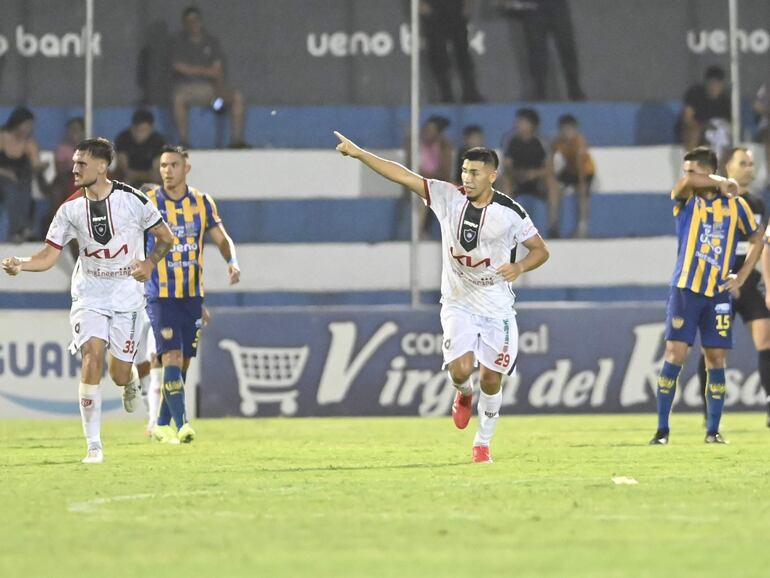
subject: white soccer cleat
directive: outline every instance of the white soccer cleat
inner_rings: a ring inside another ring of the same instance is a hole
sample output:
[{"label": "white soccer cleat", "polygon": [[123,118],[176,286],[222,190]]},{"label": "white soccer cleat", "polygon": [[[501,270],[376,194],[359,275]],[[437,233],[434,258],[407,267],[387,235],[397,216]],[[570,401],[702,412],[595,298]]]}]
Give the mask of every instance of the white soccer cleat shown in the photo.
[{"label": "white soccer cleat", "polygon": [[82,463],[87,464],[99,464],[103,463],[103,450],[99,447],[88,448],[87,457],[83,458]]},{"label": "white soccer cleat", "polygon": [[133,381],[123,387],[122,400],[124,410],[129,413],[134,413],[136,410],[139,403],[138,400],[140,396],[139,393],[139,389]]}]

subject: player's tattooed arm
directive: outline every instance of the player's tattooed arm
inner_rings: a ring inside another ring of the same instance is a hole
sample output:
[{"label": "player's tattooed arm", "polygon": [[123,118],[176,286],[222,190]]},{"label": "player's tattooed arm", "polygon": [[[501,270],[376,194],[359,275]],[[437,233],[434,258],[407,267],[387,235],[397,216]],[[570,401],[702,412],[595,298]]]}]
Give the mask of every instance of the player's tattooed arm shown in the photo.
[{"label": "player's tattooed arm", "polygon": [[768,253],[764,250],[763,231],[758,231],[748,239],[749,243],[749,247],[743,264],[736,274],[730,275],[721,289],[730,291],[734,298],[738,298],[740,289],[752,271],[754,271],[757,264],[764,253]]},{"label": "player's tattooed arm", "polygon": [[725,196],[735,196],[738,192],[737,184],[734,180],[725,178],[715,174],[707,175],[692,173],[688,173],[677,182],[672,190],[671,195],[672,199],[684,200],[695,194],[700,194],[711,191],[717,190]]},{"label": "player's tattooed arm", "polygon": [[47,243],[39,252],[30,257],[21,258],[19,257],[9,257],[2,259],[1,264],[4,271],[9,275],[13,276],[18,275],[21,271],[40,272],[50,269],[57,261],[61,253],[61,250]]},{"label": "player's tattooed arm", "polygon": [[522,273],[533,270],[539,267],[549,259],[550,255],[549,251],[545,242],[540,235],[536,235],[521,243],[528,249],[529,253],[522,259],[514,263],[507,263],[497,268],[497,272],[508,282],[514,282]]},{"label": "player's tattooed arm", "polygon": [[359,160],[368,167],[382,176],[411,190],[422,198],[426,197],[423,181],[423,177],[417,174],[400,164],[377,156],[363,149],[339,132],[333,131],[340,142],[335,149],[344,156],[349,156]]},{"label": "player's tattooed arm", "polygon": [[155,236],[155,244],[152,252],[148,255],[146,259],[135,263],[131,274],[134,279],[139,282],[145,282],[149,280],[152,274],[153,267],[165,257],[173,245],[174,239],[173,235],[167,224],[162,221],[148,230]]},{"label": "player's tattooed arm", "polygon": [[241,273],[236,254],[234,243],[222,224],[220,222],[219,226],[214,227],[209,230],[209,234],[212,240],[217,246],[223,258],[228,263],[228,278],[231,285],[239,282]]}]

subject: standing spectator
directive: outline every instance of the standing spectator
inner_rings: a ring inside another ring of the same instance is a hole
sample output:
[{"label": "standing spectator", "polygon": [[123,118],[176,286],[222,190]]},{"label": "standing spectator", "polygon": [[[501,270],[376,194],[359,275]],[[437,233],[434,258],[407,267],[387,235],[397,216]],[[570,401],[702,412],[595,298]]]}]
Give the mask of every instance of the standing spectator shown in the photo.
[{"label": "standing spectator", "polygon": [[577,197],[578,213],[578,222],[574,237],[579,238],[586,238],[588,231],[590,200],[590,189],[595,171],[595,166],[588,149],[587,141],[581,132],[577,121],[574,116],[568,114],[560,117],[558,122],[559,132],[551,147],[551,166],[558,167],[555,171],[558,189],[557,202],[557,212],[564,187],[573,186]]},{"label": "standing spectator", "polygon": [[159,164],[159,158],[162,150],[165,145],[165,140],[154,128],[154,115],[148,110],[136,110],[132,117],[131,126],[118,135],[115,142],[119,174],[127,183],[136,188],[140,188],[145,183],[160,183]]},{"label": "standing spectator", "polygon": [[228,108],[231,114],[231,148],[242,148],[246,146],[243,141],[244,119],[244,104],[242,95],[239,91],[228,88],[225,82],[225,58],[218,39],[203,30],[201,12],[196,6],[190,6],[184,10],[182,16],[184,31],[174,42],[172,50],[172,67],[176,77],[173,98],[174,116],[179,137],[183,146],[189,147],[188,110],[191,104],[211,107],[217,113],[222,113]]},{"label": "standing spectator", "polygon": [[12,112],[0,130],[0,197],[4,200],[9,219],[9,241],[18,244],[32,237],[33,202],[32,197],[32,180],[35,175],[41,173],[47,166],[40,161],[39,147],[33,136],[34,126],[34,114],[26,107],[17,107]]},{"label": "standing spectator", "polygon": [[711,66],[706,69],[703,83],[691,86],[684,95],[684,104],[680,124],[681,138],[685,150],[691,150],[702,144],[708,144],[722,159],[724,150],[730,146],[731,103],[725,80],[725,71],[718,66]]},{"label": "standing spectator", "polygon": [[463,145],[459,150],[456,156],[456,169],[454,182],[458,184],[462,182],[462,168],[464,160],[463,157],[466,152],[472,148],[475,148],[484,146],[485,137],[482,128],[477,125],[467,125],[463,131]]},{"label": "standing spectator", "polygon": [[559,194],[545,147],[538,136],[539,116],[535,110],[527,108],[517,110],[515,132],[504,148],[504,186],[515,197],[530,195],[546,200],[548,208],[548,217],[549,237],[556,239],[559,235],[558,218]]},{"label": "standing spectator", "polygon": [[454,98],[450,68],[449,45],[451,44],[462,92],[462,102],[469,103],[478,102],[482,100],[476,85],[474,65],[469,52],[468,37],[468,0],[421,0],[419,8],[422,19],[422,31],[425,39],[429,64],[439,89],[441,102],[450,103],[454,102]]},{"label": "standing spectator", "polygon": [[578,60],[573,28],[568,0],[498,0],[497,4],[501,11],[508,16],[522,18],[528,51],[528,59],[530,74],[534,83],[534,95],[536,100],[545,100],[547,96],[548,50],[549,34],[554,40],[563,69],[565,78],[568,98],[574,101],[586,99],[580,84]]},{"label": "standing spectator", "polygon": [[770,83],[766,82],[760,88],[757,94],[754,104],[754,109],[758,117],[757,138],[758,142],[764,144],[765,150],[765,164],[767,172],[768,183],[770,184]]}]

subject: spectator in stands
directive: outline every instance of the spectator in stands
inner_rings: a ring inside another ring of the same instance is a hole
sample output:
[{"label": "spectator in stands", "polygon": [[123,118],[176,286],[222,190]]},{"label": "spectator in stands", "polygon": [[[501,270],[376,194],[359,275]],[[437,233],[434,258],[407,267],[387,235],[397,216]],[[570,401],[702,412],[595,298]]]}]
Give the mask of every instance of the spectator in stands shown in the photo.
[{"label": "spectator in stands", "polygon": [[231,120],[231,148],[242,148],[246,146],[243,141],[244,119],[244,101],[241,93],[228,87],[225,82],[225,57],[217,38],[207,33],[202,26],[202,16],[200,10],[193,5],[184,10],[182,16],[184,31],[174,42],[172,50],[172,67],[175,74],[175,85],[173,95],[173,104],[174,116],[179,137],[183,146],[189,148],[188,109],[191,104],[211,107],[215,113],[221,114],[229,109]]},{"label": "spectator in stands", "polygon": [[0,198],[5,204],[9,220],[8,240],[13,243],[21,243],[27,240],[33,240],[33,215],[32,184],[33,178],[45,171],[46,165],[40,161],[39,147],[33,136],[34,128],[34,114],[26,107],[17,107],[11,113],[5,123],[0,129]]},{"label": "spectator in stands", "polygon": [[517,110],[515,132],[504,147],[503,180],[506,191],[517,197],[524,195],[530,195],[546,200],[548,208],[548,217],[549,237],[555,238],[559,237],[558,216],[559,194],[548,155],[544,146],[538,135],[539,123],[539,116],[535,110],[527,108]]},{"label": "spectator in stands", "polygon": [[481,127],[477,125],[469,125],[464,128],[463,133],[463,146],[457,151],[455,167],[456,165],[454,182],[459,184],[462,180],[461,177],[463,161],[463,155],[472,148],[484,146],[485,137]]},{"label": "spectator in stands", "polygon": [[559,131],[551,146],[551,164],[554,168],[558,188],[557,203],[560,203],[563,190],[567,187],[573,187],[577,198],[578,214],[578,223],[573,237],[584,238],[588,235],[588,228],[590,201],[590,189],[595,171],[594,164],[588,149],[587,141],[580,131],[579,124],[574,116],[568,114],[560,117],[558,121]]},{"label": "spectator in stands", "polygon": [[[418,172],[426,178],[452,182],[454,147],[452,142],[444,132],[451,122],[444,116],[433,115],[426,120],[421,129],[419,139]],[[402,210],[397,211],[398,215],[409,214],[412,199],[410,191],[404,189],[404,193],[401,198]],[[429,217],[430,211],[425,210],[420,230],[426,235],[429,229],[431,221]],[[411,157],[411,140],[408,140],[405,148],[407,163]]]},{"label": "spectator in stands", "polygon": [[130,127],[119,134],[114,142],[117,155],[118,172],[121,178],[134,187],[139,188],[145,183],[160,183],[159,164],[160,155],[165,143],[163,136],[154,129],[154,116],[151,111],[141,109],[134,112]]},{"label": "spectator in stands", "polygon": [[730,133],[731,109],[731,103],[725,80],[725,71],[718,66],[711,66],[706,69],[703,83],[691,86],[684,95],[684,104],[680,124],[680,134],[685,150],[691,150],[700,145],[707,145],[718,153],[719,158],[723,158],[723,152],[730,147],[731,141]]},{"label": "spectator in stands", "polygon": [[770,82],[766,82],[760,88],[757,94],[754,104],[754,109],[758,117],[757,138],[758,142],[764,144],[766,168],[768,175],[768,184],[770,184]]},{"label": "spectator in stands", "polygon": [[476,82],[474,64],[469,52],[468,37],[468,18],[467,11],[469,4],[468,0],[421,0],[419,6],[429,65],[439,89],[441,102],[450,103],[455,102],[450,71],[449,45],[451,45],[462,92],[462,102],[469,103],[482,101]]},{"label": "spectator in stands", "polygon": [[84,121],[82,117],[72,117],[66,123],[64,137],[56,147],[54,156],[56,173],[51,188],[50,202],[48,212],[40,228],[46,232],[59,206],[71,195],[77,190],[72,173],[73,163],[72,158],[74,154],[76,145],[85,138]]},{"label": "spectator in stands", "polygon": [[534,83],[534,97],[538,100],[545,100],[547,96],[548,49],[549,34],[554,40],[563,69],[565,78],[568,98],[573,101],[584,100],[585,96],[580,84],[578,59],[571,16],[567,0],[498,0],[497,5],[505,15],[522,19],[528,50],[529,71]]}]

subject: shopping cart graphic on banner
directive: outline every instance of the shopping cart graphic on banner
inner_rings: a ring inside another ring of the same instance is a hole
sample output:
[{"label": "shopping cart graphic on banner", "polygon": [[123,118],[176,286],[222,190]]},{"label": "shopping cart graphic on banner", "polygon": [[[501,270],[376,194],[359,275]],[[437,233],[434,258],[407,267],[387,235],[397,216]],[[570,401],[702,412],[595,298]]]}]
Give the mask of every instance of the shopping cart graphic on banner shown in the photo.
[{"label": "shopping cart graphic on banner", "polygon": [[219,341],[219,347],[230,352],[236,372],[241,400],[240,410],[243,414],[249,416],[257,415],[258,403],[280,403],[281,415],[294,415],[298,408],[297,400],[298,390],[294,389],[304,369],[309,352],[309,347],[259,347],[243,346],[229,338]]}]

